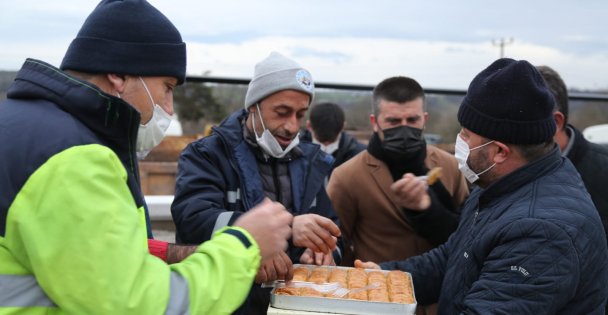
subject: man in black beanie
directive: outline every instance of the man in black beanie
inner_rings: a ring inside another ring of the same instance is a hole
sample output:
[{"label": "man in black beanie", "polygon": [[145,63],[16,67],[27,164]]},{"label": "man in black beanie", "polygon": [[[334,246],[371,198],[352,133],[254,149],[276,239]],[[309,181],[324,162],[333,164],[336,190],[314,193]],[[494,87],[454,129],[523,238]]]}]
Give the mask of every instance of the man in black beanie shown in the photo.
[{"label": "man in black beanie", "polygon": [[554,100],[542,77],[529,62],[500,58],[475,77],[471,84],[458,112],[458,120],[463,127],[456,140],[456,155],[461,169],[469,181],[478,184],[464,204],[459,227],[445,244],[423,255],[402,261],[377,264],[357,262],[357,266],[404,270],[412,273],[418,303],[422,305],[439,302],[439,314],[603,314],[608,292],[608,251],[603,228],[596,210],[575,168],[560,152],[553,140],[555,129],[553,114]]},{"label": "man in black beanie", "polygon": [[[0,307],[3,311],[32,314],[224,314],[232,312],[245,300],[261,261],[283,252],[291,233],[292,217],[282,205],[265,200],[234,223],[216,232],[211,240],[194,249],[193,253],[181,263],[169,265],[148,253],[149,225],[143,197],[140,189],[136,153],[145,154],[162,140],[173,114],[173,87],[184,82],[186,67],[186,51],[180,33],[164,15],[144,0],[103,0],[90,14],[65,55],[60,69],[35,59],[27,59],[0,106],[0,185]],[[158,256],[172,256],[165,243],[160,242]]]}]

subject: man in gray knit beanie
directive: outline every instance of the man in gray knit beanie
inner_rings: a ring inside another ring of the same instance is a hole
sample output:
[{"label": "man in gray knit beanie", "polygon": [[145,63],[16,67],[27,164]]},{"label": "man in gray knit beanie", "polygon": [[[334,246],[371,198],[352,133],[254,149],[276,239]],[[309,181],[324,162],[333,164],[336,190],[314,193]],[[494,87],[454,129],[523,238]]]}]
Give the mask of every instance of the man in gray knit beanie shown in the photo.
[{"label": "man in gray knit beanie", "polygon": [[276,52],[272,52],[267,58],[256,64],[253,78],[250,83],[247,92],[245,100],[245,110],[262,99],[276,92],[289,89],[299,91],[310,95],[310,102],[314,96],[314,83],[309,72],[293,61]]},{"label": "man in gray knit beanie", "polygon": [[200,243],[209,238],[214,231],[230,225],[240,216],[265,199],[270,199],[284,205],[294,216],[292,227],[292,240],[286,252],[262,262],[248,300],[236,313],[241,314],[266,314],[270,297],[269,289],[261,288],[259,284],[279,279],[290,280],[293,274],[293,263],[328,265],[341,262],[341,249],[340,230],[336,224],[337,218],[324,187],[324,180],[330,171],[333,158],[321,151],[319,145],[299,142],[298,132],[314,95],[314,85],[311,74],[291,59],[273,52],[255,66],[254,74],[246,94],[244,108],[227,117],[210,135],[191,144],[182,153],[179,162],[175,195],[172,211],[178,238],[185,243]]}]

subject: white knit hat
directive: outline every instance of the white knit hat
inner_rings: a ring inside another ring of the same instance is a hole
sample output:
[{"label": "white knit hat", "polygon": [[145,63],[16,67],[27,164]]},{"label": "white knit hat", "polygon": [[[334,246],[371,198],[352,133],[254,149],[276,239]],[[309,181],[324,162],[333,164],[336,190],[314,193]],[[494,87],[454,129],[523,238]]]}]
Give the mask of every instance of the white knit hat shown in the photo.
[{"label": "white knit hat", "polygon": [[310,95],[310,104],[314,96],[314,84],[311,74],[294,61],[276,52],[272,52],[271,54],[255,66],[254,75],[248,87],[244,104],[246,109],[270,95],[283,90],[295,90],[303,92]]}]

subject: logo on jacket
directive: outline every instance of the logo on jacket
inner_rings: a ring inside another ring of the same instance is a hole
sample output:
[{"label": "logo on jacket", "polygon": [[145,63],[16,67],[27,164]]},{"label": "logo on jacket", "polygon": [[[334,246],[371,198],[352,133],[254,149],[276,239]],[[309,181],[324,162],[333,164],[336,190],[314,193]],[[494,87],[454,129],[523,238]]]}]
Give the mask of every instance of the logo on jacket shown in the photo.
[{"label": "logo on jacket", "polygon": [[528,275],[529,277],[529,272],[524,268],[520,266],[510,266],[510,270],[519,272],[523,275],[527,277]]}]

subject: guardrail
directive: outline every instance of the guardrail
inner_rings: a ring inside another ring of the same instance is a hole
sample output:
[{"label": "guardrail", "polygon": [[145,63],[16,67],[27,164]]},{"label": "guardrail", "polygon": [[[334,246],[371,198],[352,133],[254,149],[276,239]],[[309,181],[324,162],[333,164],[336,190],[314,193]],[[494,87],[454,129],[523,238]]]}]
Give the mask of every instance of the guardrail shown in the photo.
[{"label": "guardrail", "polygon": [[173,203],[174,195],[145,195],[145,200],[148,207],[149,216],[152,221],[171,221],[172,219],[170,208],[172,201]]},{"label": "guardrail", "polygon": [[[237,78],[232,78],[208,76],[187,76],[186,82],[203,83],[232,84],[235,85],[248,85],[251,79]],[[317,88],[341,90],[364,91],[373,91],[374,85],[350,84],[315,82],[315,87]],[[579,92],[569,92],[569,99],[577,101],[593,101],[608,102],[608,94]],[[426,94],[458,95],[463,96],[466,94],[466,90],[445,89],[429,88],[424,88]]]},{"label": "guardrail", "polygon": [[[170,165],[166,165],[161,168],[153,163],[141,163],[147,165],[140,165],[140,171],[142,175],[144,193],[160,193],[167,194],[172,192],[167,189],[163,189],[176,171],[176,162]],[[171,221],[170,206],[173,200],[173,195],[146,195],[145,198],[148,205],[150,217],[154,221]],[[207,76],[187,76],[186,81],[192,83],[207,83],[241,85],[248,85],[251,79]],[[374,85],[352,84],[347,84],[315,82],[316,88],[352,91],[373,91]],[[608,103],[608,94],[573,92],[569,92],[569,99],[575,101],[594,101]],[[466,95],[466,90],[424,88],[427,94],[432,94],[462,96]],[[453,144],[439,144],[441,148],[449,152],[453,152]],[[363,141],[368,138],[369,131],[360,131],[362,140]],[[354,135],[358,135],[355,130]]]}]

